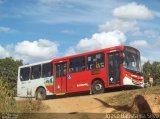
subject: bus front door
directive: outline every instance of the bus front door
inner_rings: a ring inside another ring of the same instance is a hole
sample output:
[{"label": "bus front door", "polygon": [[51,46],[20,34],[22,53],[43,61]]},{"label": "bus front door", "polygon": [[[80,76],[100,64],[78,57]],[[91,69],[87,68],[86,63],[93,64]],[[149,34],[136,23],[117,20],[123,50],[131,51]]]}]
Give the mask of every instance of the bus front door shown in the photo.
[{"label": "bus front door", "polygon": [[111,52],[113,53],[109,53],[108,56],[108,71],[107,69],[108,72],[109,86],[120,84],[120,53],[118,52]]},{"label": "bus front door", "polygon": [[55,71],[56,75],[55,78],[56,76],[55,83],[55,89],[54,87],[55,90],[56,95],[57,94],[61,93],[65,93],[66,92],[67,84],[67,77],[66,79],[67,73],[67,62],[65,62],[61,63],[55,64],[55,69],[56,73]]}]

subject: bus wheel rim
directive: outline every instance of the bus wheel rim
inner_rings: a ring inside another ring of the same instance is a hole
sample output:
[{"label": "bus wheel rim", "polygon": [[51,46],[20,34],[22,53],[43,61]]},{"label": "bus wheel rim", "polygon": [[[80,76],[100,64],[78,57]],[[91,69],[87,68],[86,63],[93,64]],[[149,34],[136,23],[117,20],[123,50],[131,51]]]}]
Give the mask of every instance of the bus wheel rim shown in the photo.
[{"label": "bus wheel rim", "polygon": [[38,92],[37,97],[39,98],[37,99],[42,99],[43,95],[43,92]]},{"label": "bus wheel rim", "polygon": [[102,85],[100,84],[96,84],[95,87],[96,90],[98,91],[102,89]]}]

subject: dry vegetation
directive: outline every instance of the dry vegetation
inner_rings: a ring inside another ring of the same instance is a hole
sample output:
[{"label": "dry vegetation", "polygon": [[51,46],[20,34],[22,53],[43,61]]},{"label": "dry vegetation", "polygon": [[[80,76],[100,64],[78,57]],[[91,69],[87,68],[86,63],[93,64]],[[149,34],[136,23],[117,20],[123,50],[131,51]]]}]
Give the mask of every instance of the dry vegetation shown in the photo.
[{"label": "dry vegetation", "polygon": [[100,101],[104,106],[112,108],[115,110],[111,113],[131,113],[129,114],[138,113],[160,113],[160,86],[153,86],[155,87],[150,87],[148,88],[135,90],[127,91],[123,91],[117,95],[112,97],[108,98],[105,99],[104,102],[100,100],[97,101]]},{"label": "dry vegetation", "polygon": [[41,101],[34,101],[30,98],[26,99],[28,100],[17,102],[14,98],[14,92],[11,90],[9,90],[7,85],[0,80],[0,113],[26,113],[38,112],[42,107]]},{"label": "dry vegetation", "polygon": [[7,85],[0,80],[0,112],[15,112],[16,109],[17,111],[17,106],[13,97],[13,92],[10,90],[8,90]]},{"label": "dry vegetation", "polygon": [[151,95],[155,95],[155,97],[160,95],[160,86],[153,86],[155,87],[151,87],[142,89],[133,90],[129,91],[123,91],[117,95],[113,97],[109,98],[106,99],[106,102],[110,102],[110,104],[115,104],[115,105],[117,104],[124,105],[128,104],[126,105],[131,105],[135,97],[135,96],[140,95],[145,96],[143,97]]}]

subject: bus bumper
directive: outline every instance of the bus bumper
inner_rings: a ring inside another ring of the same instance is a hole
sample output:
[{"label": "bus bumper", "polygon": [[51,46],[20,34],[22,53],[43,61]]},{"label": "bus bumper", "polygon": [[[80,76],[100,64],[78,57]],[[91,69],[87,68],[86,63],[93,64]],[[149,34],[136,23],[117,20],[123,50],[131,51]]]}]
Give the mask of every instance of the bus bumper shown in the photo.
[{"label": "bus bumper", "polygon": [[140,87],[144,88],[144,81],[137,81],[132,79],[128,77],[124,77],[123,81],[123,85],[128,85]]}]

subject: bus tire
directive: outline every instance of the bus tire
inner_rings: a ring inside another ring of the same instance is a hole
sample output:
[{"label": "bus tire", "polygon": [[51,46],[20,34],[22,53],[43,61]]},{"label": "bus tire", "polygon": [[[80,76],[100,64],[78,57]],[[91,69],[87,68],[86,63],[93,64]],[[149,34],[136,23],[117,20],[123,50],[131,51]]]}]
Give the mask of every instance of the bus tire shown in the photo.
[{"label": "bus tire", "polygon": [[37,89],[36,94],[36,99],[39,100],[45,100],[46,98],[46,90],[43,88],[41,87]]},{"label": "bus tire", "polygon": [[93,82],[91,86],[92,95],[93,94],[99,94],[104,93],[105,89],[103,82],[100,80],[97,80],[93,81]]}]

